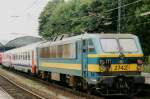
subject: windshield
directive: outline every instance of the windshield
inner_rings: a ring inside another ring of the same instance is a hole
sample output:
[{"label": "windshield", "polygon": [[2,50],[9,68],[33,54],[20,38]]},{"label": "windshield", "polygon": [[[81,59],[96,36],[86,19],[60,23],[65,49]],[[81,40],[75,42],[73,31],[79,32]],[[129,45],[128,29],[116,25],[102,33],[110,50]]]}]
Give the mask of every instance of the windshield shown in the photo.
[{"label": "windshield", "polygon": [[131,38],[127,39],[122,39],[120,38],[119,40],[115,39],[107,38],[101,38],[100,40],[102,48],[104,52],[117,52],[121,51],[126,52],[133,52],[138,51],[137,44],[136,46],[136,41],[135,40]]},{"label": "windshield", "polygon": [[104,52],[116,52],[120,50],[118,49],[119,47],[116,39],[100,39],[102,48]]},{"label": "windshield", "polygon": [[136,43],[134,39],[119,39],[120,46],[123,51],[128,52],[134,52],[138,50],[137,47]]}]

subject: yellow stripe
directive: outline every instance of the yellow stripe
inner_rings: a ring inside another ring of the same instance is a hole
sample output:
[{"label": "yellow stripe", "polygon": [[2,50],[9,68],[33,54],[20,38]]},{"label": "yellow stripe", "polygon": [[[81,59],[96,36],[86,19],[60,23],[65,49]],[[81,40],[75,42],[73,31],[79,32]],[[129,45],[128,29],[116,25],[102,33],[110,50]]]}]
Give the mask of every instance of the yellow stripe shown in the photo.
[{"label": "yellow stripe", "polygon": [[[119,57],[119,54],[88,54],[88,57],[91,58],[101,57],[102,58],[115,57]],[[143,54],[125,54],[125,57],[143,57]]]},{"label": "yellow stripe", "polygon": [[49,63],[44,62],[40,63],[40,66],[47,67],[55,68],[66,69],[70,69],[81,70],[81,64],[71,64],[57,63]]},{"label": "yellow stripe", "polygon": [[91,72],[103,72],[104,70],[102,67],[97,64],[88,64],[88,71]]},{"label": "yellow stripe", "polygon": [[[81,70],[81,64],[71,64],[57,63],[49,63],[44,62],[40,63],[40,66],[45,67],[55,68],[62,69],[68,69]],[[88,71],[91,72],[104,72],[105,71],[104,68],[103,68],[97,64],[88,64]],[[129,66],[128,71],[137,71],[137,64],[128,64]],[[115,70],[114,69],[116,65],[120,65],[121,64],[112,64],[110,69],[109,72],[114,72]],[[121,65],[126,65],[127,64],[123,64]],[[120,69],[119,71],[121,71]]]},{"label": "yellow stripe", "polygon": [[[109,72],[116,72],[114,69],[116,65],[129,65],[129,67],[127,71],[137,71],[137,64],[112,64],[110,70],[109,68]],[[93,72],[104,72],[105,71],[102,67],[97,64],[89,64],[88,67],[88,71]],[[118,70],[121,71],[125,71],[123,70]]]}]

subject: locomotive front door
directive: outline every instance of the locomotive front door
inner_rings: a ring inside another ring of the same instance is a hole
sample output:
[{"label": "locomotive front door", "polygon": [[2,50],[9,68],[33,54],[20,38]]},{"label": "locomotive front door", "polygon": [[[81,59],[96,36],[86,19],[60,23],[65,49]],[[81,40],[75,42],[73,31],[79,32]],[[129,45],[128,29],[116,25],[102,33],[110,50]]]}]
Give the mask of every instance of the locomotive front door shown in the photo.
[{"label": "locomotive front door", "polygon": [[82,75],[83,77],[87,77],[88,75],[88,66],[87,68],[88,64],[87,55],[88,51],[87,50],[88,46],[88,42],[86,40],[82,40],[82,55],[81,53],[82,57],[82,60],[81,58],[82,64]]}]

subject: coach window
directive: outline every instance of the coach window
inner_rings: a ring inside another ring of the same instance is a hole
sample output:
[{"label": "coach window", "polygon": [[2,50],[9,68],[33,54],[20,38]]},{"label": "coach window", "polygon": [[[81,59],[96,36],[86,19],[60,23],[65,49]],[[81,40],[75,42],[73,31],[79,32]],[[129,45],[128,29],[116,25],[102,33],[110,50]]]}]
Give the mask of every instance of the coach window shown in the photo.
[{"label": "coach window", "polygon": [[18,55],[16,53],[16,60],[18,60]]},{"label": "coach window", "polygon": [[30,59],[30,52],[27,52],[27,55],[29,61]]},{"label": "coach window", "polygon": [[25,52],[23,52],[22,55],[23,56],[23,60],[25,60]]},{"label": "coach window", "polygon": [[28,60],[28,52],[26,52],[26,60]]},{"label": "coach window", "polygon": [[20,60],[20,54],[18,54],[18,60]]},{"label": "coach window", "polygon": [[24,59],[22,60],[26,60],[26,55],[24,51],[23,56]]},{"label": "coach window", "polygon": [[23,58],[23,53],[20,53],[20,60],[24,59]]},{"label": "coach window", "polygon": [[27,56],[27,52],[25,52],[25,58],[27,61],[28,57]]},{"label": "coach window", "polygon": [[25,60],[25,55],[23,51],[21,54],[22,57],[20,58],[23,60]]},{"label": "coach window", "polygon": [[13,54],[13,60],[15,60],[15,54]]},{"label": "coach window", "polygon": [[22,60],[25,60],[25,53],[24,52],[20,55],[22,55]]},{"label": "coach window", "polygon": [[20,60],[23,60],[24,58],[23,53],[20,53]]},{"label": "coach window", "polygon": [[20,52],[19,56],[19,60],[21,60],[22,56]]},{"label": "coach window", "polygon": [[20,54],[20,60],[24,59],[23,58],[23,54],[21,52]]},{"label": "coach window", "polygon": [[27,60],[28,59],[27,56],[27,52],[25,52],[25,59]]},{"label": "coach window", "polygon": [[24,51],[24,60],[26,60],[26,53]]},{"label": "coach window", "polygon": [[21,58],[21,54],[19,52],[19,61]]},{"label": "coach window", "polygon": [[21,60],[25,60],[25,55],[23,51],[21,54]]},{"label": "coach window", "polygon": [[20,60],[20,52],[18,55],[18,60]]},{"label": "coach window", "polygon": [[20,60],[20,53],[18,53],[18,60]]},{"label": "coach window", "polygon": [[17,53],[17,60],[19,60],[19,55]]}]

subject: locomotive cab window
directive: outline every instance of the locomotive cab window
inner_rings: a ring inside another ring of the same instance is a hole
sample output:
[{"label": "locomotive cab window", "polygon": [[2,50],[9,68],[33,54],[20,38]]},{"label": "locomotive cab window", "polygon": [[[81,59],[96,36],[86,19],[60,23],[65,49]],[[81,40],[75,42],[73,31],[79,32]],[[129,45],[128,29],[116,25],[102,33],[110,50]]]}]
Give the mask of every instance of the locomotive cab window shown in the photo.
[{"label": "locomotive cab window", "polygon": [[134,52],[138,51],[137,45],[135,40],[131,38],[132,39],[128,38],[130,39],[119,39],[119,43],[121,48],[124,52]]},{"label": "locomotive cab window", "polygon": [[100,41],[102,49],[104,52],[118,52],[119,51],[119,47],[118,44],[117,39],[109,38],[101,38]]}]

